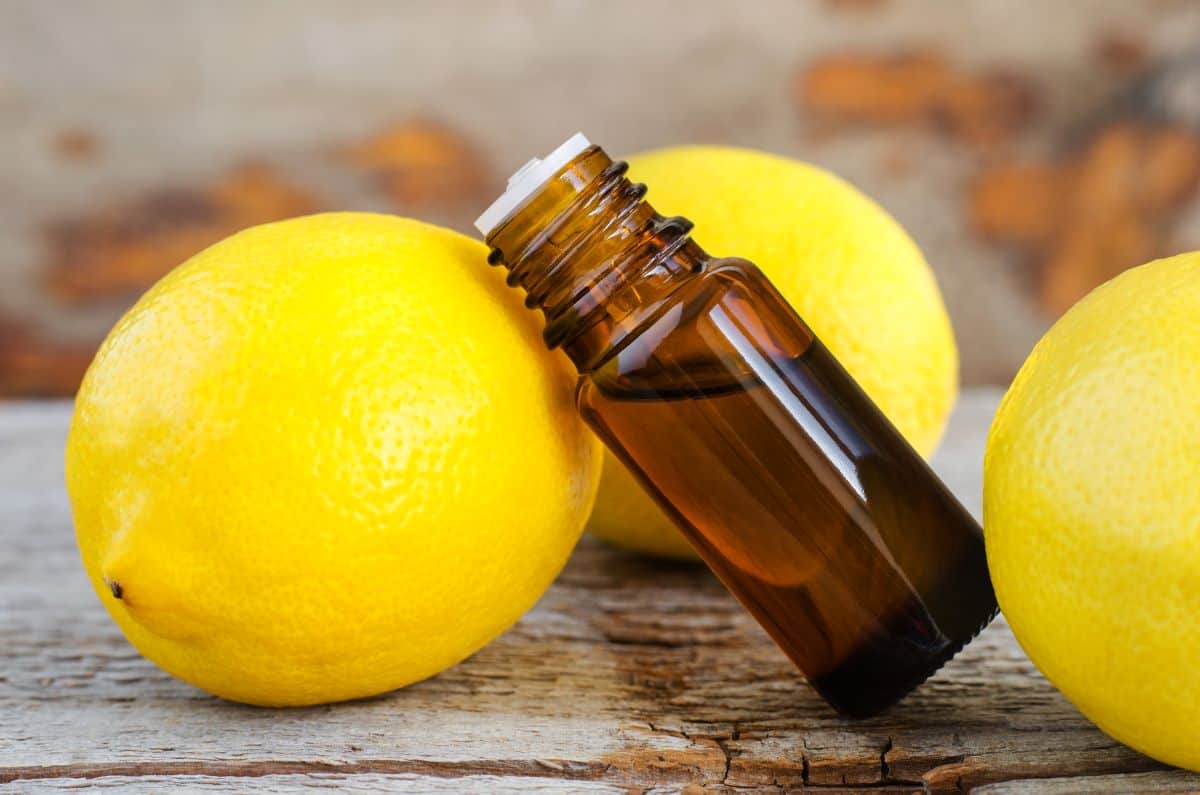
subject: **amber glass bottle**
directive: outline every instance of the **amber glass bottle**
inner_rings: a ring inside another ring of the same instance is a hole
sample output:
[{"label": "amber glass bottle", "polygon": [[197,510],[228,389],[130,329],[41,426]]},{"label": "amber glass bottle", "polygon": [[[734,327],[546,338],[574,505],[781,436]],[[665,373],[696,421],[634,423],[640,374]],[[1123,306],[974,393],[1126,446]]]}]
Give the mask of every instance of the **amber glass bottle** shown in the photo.
[{"label": "amber glass bottle", "polygon": [[659,216],[643,199],[645,188],[624,178],[626,167],[578,135],[545,160],[528,163],[478,224],[492,249],[491,262],[508,268],[508,283],[526,290],[526,305],[544,312],[546,345],[563,349],[580,372],[577,401],[585,420],[639,479],[734,595],[745,605],[830,704],[847,715],[870,715],[890,705],[934,672],[994,616],[996,608],[978,525],[759,271],[749,261],[711,258],[689,236],[689,221]]}]

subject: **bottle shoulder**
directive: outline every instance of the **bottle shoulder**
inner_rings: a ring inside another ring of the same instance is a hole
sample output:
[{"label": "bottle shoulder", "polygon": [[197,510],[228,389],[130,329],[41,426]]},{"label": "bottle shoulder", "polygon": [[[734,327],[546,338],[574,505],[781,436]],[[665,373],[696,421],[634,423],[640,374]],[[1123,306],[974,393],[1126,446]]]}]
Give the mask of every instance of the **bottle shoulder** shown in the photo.
[{"label": "bottle shoulder", "polygon": [[705,269],[705,275],[711,278],[728,282],[734,282],[742,284],[765,279],[760,269],[753,263],[746,259],[735,257],[725,257],[723,258],[714,258]]},{"label": "bottle shoulder", "polygon": [[730,380],[736,380],[753,367],[753,360],[799,357],[813,343],[812,333],[753,263],[741,259],[717,260],[678,290],[635,327],[589,375],[597,387],[604,391],[636,392],[645,389],[659,390],[667,380],[686,381],[698,388],[713,389]]},{"label": "bottle shoulder", "polygon": [[657,346],[668,336],[688,323],[732,287],[741,275],[736,268],[725,269],[722,260],[713,260],[713,267],[698,271],[680,283],[672,290],[627,316],[619,338],[595,364],[594,370],[610,367],[613,360],[628,359],[630,347],[641,349]]}]

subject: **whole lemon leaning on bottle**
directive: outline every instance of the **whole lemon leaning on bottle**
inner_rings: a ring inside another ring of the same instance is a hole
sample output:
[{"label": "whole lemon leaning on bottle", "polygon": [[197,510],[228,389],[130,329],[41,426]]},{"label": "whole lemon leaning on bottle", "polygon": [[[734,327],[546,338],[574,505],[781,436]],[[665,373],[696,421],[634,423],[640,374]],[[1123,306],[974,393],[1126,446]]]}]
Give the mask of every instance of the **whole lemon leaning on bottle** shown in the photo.
[{"label": "whole lemon leaning on bottle", "polygon": [[1164,762],[1200,770],[1200,491],[1200,252],[1154,262],[1127,272],[1093,292],[1063,316],[1033,350],[1000,406],[989,435],[985,463],[984,520],[988,560],[1000,604],[1014,633],[1033,662],[1084,714],[1112,737]]},{"label": "whole lemon leaning on bottle", "polygon": [[79,391],[66,451],[67,482],[82,559],[98,595],[129,640],[148,658],[180,678],[221,697],[261,705],[304,705],[373,695],[428,677],[466,658],[505,630],[536,601],[563,566],[588,516],[599,474],[599,445],[579,420],[572,398],[575,377],[564,357],[543,348],[536,319],[487,264],[484,245],[448,230],[388,215],[340,213],[304,217],[249,229],[206,249],[162,279],[119,322],[102,346]]},{"label": "whole lemon leaning on bottle", "polygon": [[[958,356],[952,329],[935,277],[914,241],[884,209],[848,183],[818,167],[784,157],[746,149],[712,146],[688,146],[644,153],[628,157],[630,179],[648,185],[648,201],[664,215],[682,215],[695,223],[693,238],[712,255],[743,257],[757,265],[916,449],[927,457],[937,447],[958,392]],[[693,549],[614,457],[607,455],[599,494],[588,529],[593,534],[627,549],[670,557],[692,558]]]}]

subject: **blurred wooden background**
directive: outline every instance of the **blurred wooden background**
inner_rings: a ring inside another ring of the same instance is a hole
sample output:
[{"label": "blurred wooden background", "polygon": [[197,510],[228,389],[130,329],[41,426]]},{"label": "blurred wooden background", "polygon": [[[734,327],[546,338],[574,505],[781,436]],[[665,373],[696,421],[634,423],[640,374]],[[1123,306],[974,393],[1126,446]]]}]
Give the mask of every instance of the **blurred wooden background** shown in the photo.
[{"label": "blurred wooden background", "polygon": [[321,209],[375,209],[417,216],[465,230],[512,169],[580,129],[616,154],[686,142],[734,143],[785,153],[831,167],[878,199],[910,229],[938,273],[958,332],[967,383],[1005,383],[1053,318],[1094,285],[1151,257],[1200,246],[1199,82],[1191,49],[1200,41],[1200,4],[1179,0],[974,0],[762,0],[748,3],[511,1],[446,3],[314,0],[191,3],[148,0],[11,0],[0,4],[0,395],[70,395],[100,338],[140,291],[192,252],[244,226]]}]

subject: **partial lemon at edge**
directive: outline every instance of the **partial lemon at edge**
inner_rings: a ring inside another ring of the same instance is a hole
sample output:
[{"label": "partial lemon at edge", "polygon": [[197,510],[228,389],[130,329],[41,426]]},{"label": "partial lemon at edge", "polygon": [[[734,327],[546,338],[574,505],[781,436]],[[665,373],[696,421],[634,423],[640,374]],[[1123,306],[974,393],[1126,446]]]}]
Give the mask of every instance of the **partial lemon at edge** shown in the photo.
[{"label": "partial lemon at edge", "polygon": [[988,558],[1000,605],[1016,637],[1035,664],[1089,719],[1114,738],[1164,762],[1200,770],[1200,337],[1200,252],[1157,261],[1127,272],[1089,295],[1060,319],[1033,351],[1001,404],[990,433],[985,463],[984,514]]}]

